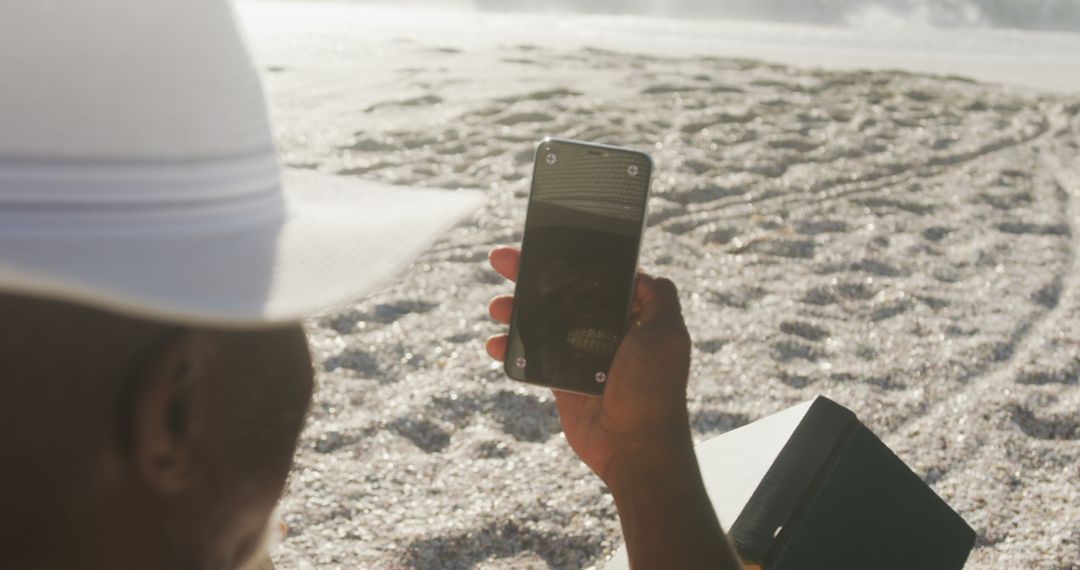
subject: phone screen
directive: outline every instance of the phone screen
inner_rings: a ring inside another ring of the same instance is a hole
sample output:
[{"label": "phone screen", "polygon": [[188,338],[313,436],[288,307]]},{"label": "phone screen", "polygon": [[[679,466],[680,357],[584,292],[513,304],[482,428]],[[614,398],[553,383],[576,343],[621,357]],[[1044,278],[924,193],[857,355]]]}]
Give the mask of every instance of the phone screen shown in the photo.
[{"label": "phone screen", "polygon": [[646,154],[624,149],[564,141],[545,140],[538,149],[524,233],[505,367],[510,378],[560,389],[596,395],[602,393],[613,358],[626,329],[631,305],[652,167],[651,160]]}]

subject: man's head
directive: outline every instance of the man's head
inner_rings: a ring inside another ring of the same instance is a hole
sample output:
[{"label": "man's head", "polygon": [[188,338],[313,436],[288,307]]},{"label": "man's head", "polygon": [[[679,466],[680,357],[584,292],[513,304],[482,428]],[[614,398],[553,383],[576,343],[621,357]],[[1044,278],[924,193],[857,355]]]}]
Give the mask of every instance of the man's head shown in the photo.
[{"label": "man's head", "polygon": [[297,324],[259,330],[220,330],[174,326],[59,302],[0,294],[0,454],[6,467],[0,468],[0,544],[5,544],[5,558],[18,568],[69,567],[75,554],[101,568],[232,568],[259,548],[272,510],[284,484],[314,383],[304,332]]},{"label": "man's head", "polygon": [[[258,539],[285,479],[312,387],[312,373],[302,329],[291,323],[366,295],[410,263],[440,235],[486,201],[480,193],[381,187],[354,177],[325,175],[310,169],[281,172],[257,70],[236,27],[232,1],[54,0],[47,2],[0,2],[0,68],[12,87],[0,91],[0,545],[3,568],[231,568]],[[218,329],[183,326],[179,323],[217,323]]]}]

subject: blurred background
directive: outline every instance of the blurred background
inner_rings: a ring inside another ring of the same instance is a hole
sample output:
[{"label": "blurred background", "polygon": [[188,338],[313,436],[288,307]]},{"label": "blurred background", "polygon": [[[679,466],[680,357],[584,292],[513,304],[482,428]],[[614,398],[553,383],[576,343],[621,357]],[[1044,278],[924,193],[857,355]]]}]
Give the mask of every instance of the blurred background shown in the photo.
[{"label": "blurred background", "polygon": [[826,24],[875,25],[901,25],[968,26],[1047,30],[1080,31],[1080,0],[407,0],[406,3],[447,5],[494,11],[546,12],[561,11],[650,15],[684,18],[709,17]]}]

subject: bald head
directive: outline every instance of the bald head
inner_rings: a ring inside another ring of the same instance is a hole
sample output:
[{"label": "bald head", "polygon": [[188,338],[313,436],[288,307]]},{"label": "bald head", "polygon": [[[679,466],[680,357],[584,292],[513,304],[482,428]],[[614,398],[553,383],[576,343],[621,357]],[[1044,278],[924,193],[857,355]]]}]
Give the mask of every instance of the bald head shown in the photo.
[{"label": "bald head", "polygon": [[0,469],[0,537],[21,536],[16,568],[63,567],[63,556],[76,554],[83,568],[88,560],[101,560],[97,567],[234,568],[258,546],[268,516],[285,480],[312,389],[312,370],[302,329],[295,325],[263,330],[231,331],[189,327],[132,318],[70,304],[0,294],[0,453],[7,467]]}]

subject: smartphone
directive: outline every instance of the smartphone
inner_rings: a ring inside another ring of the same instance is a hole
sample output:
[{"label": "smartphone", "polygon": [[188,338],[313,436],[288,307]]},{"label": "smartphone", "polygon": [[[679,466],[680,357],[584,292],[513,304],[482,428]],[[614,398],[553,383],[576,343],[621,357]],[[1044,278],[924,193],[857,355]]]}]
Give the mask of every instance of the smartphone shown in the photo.
[{"label": "smartphone", "polygon": [[647,154],[625,148],[548,138],[537,146],[504,368],[509,378],[560,390],[602,396],[615,353],[626,331],[631,312],[639,252],[644,229],[653,162]]}]

